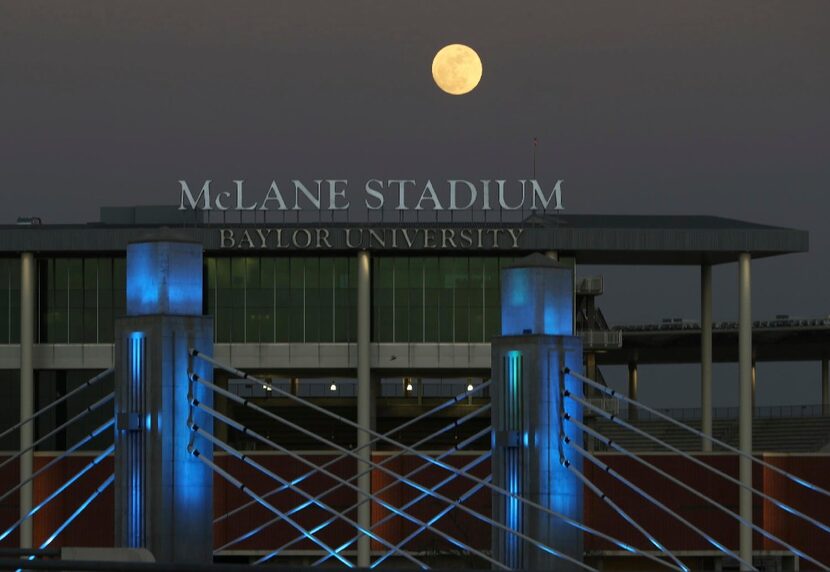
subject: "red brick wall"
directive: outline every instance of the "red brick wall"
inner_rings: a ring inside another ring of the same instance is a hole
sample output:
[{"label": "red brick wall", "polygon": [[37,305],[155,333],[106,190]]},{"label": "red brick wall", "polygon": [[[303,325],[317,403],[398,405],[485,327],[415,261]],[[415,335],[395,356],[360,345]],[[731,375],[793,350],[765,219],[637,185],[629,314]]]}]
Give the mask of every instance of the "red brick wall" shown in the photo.
[{"label": "red brick wall", "polygon": [[[737,548],[738,524],[727,515],[633,460],[621,455],[605,454],[600,457],[627,478],[730,548]],[[704,539],[634,493],[610,475],[586,462],[585,474],[670,549],[685,550],[712,549]],[[755,522],[822,561],[830,561],[830,535],[755,496],[754,507]],[[38,545],[54,531],[112,471],[112,457],[103,461],[33,517],[35,541]],[[110,486],[51,546],[111,546],[113,542],[113,492]],[[737,486],[676,455],[643,455],[645,462],[659,466],[737,513]],[[830,521],[830,499],[806,489],[756,464],[753,477],[756,487],[821,521]],[[650,547],[645,539],[588,490],[585,494],[585,523],[639,547]],[[766,456],[765,460],[830,490],[830,455],[795,455],[791,456]],[[489,548],[490,534],[487,524],[457,509],[436,523],[437,528],[477,548]],[[255,505],[214,525],[215,546],[219,547],[274,517],[266,508]],[[78,454],[63,461],[35,481],[34,494],[36,504],[94,457]],[[274,549],[300,535],[293,527],[283,520],[232,547],[236,549]],[[219,455],[217,463],[261,495],[280,486],[251,467],[235,459]],[[253,459],[288,480],[296,479],[310,469],[285,455],[255,454]],[[214,514],[221,515],[251,499],[216,476],[214,492]],[[377,534],[395,544],[417,528],[416,524],[395,517],[375,530]],[[331,547],[338,546],[354,535],[350,525],[338,519],[317,536]],[[392,506],[400,506],[420,494],[411,487],[396,483],[381,495]],[[292,517],[303,527],[310,528],[329,520],[330,514],[312,505]],[[322,499],[340,512],[353,504],[357,498],[354,491],[342,486]],[[446,505],[440,501],[425,498],[407,511],[423,522],[433,517]],[[716,454],[699,457],[705,462],[737,478],[737,456]],[[0,503],[0,525],[4,530],[18,519],[18,497],[15,493]],[[317,473],[300,484],[309,494],[316,495],[336,485],[332,477]],[[412,477],[413,481],[430,488],[450,473],[432,465]],[[444,549],[450,546],[431,533],[422,533],[407,546],[416,550]],[[273,505],[286,512],[306,500],[289,489],[270,498]],[[442,494],[455,500],[476,483],[459,477],[441,489]],[[13,462],[0,469],[0,491],[6,491],[18,481],[18,464]],[[467,506],[489,515],[491,493],[485,488],[468,499]],[[422,461],[409,455],[390,460],[388,468],[405,473],[422,465]],[[335,462],[328,470],[342,478],[354,474],[355,462],[347,459]],[[376,469],[371,476],[374,491],[390,483],[392,478]],[[586,535],[586,549],[613,548],[609,544]],[[475,458],[465,454],[448,457],[446,462],[459,467]],[[760,549],[781,549],[775,543],[756,534],[756,546]],[[371,515],[376,522],[390,511],[374,502]],[[332,455],[307,455],[307,460],[318,465],[333,459]],[[294,549],[316,549],[315,544],[305,538],[289,548]],[[489,461],[482,462],[473,473],[482,478],[489,474]],[[53,456],[41,454],[35,457],[35,469],[44,466]],[[11,547],[18,543],[16,532],[1,541],[0,546]],[[375,462],[385,461],[388,456],[375,454]]]}]

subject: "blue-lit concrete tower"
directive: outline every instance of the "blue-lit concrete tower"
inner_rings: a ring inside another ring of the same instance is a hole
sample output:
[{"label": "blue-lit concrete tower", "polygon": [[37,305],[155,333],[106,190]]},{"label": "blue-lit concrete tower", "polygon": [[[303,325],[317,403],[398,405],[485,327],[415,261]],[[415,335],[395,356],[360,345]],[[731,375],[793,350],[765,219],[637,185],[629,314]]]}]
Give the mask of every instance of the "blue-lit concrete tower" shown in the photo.
[{"label": "blue-lit concrete tower", "polygon": [[[501,272],[502,335],[492,340],[492,365],[493,483],[500,487],[579,521],[583,518],[583,486],[561,462],[566,458],[576,470],[581,470],[581,461],[561,439],[563,432],[575,442],[581,444],[581,434],[573,426],[562,421],[563,407],[571,416],[581,419],[581,412],[572,400],[562,400],[563,389],[582,396],[579,382],[560,373],[564,365],[578,372],[582,370],[582,346],[580,338],[573,335],[574,282],[572,270],[541,254],[526,257]],[[492,511],[495,520],[578,560],[583,560],[582,533],[561,520],[504,495],[494,493]],[[578,567],[494,526],[492,543],[493,557],[513,569],[571,571]]]},{"label": "blue-lit concrete tower", "polygon": [[[149,549],[158,561],[212,563],[212,475],[209,468],[187,452],[191,434],[187,420],[192,413],[198,426],[212,430],[211,418],[197,410],[191,412],[188,395],[192,388],[200,402],[210,405],[213,399],[197,384],[190,388],[188,373],[190,367],[208,379],[212,379],[212,371],[203,360],[191,361],[187,350],[192,346],[212,356],[213,340],[212,318],[202,316],[202,245],[176,239],[175,235],[169,234],[130,244],[127,250],[127,316],[116,321],[115,354],[116,374],[115,534],[116,544],[121,547],[143,547]],[[202,455],[211,455],[212,447],[200,447]]]}]

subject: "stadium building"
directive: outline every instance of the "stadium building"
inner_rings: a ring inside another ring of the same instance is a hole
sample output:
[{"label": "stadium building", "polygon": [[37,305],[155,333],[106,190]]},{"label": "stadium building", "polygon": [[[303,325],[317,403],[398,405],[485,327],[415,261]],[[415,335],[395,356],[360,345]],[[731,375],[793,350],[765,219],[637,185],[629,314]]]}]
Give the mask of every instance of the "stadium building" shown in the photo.
[{"label": "stadium building", "polygon": [[[302,397],[346,419],[357,420],[360,400],[369,405],[373,427],[382,434],[491,379],[491,339],[501,334],[501,271],[527,255],[540,253],[574,270],[575,330],[582,341],[585,376],[602,384],[602,365],[628,365],[629,395],[636,398],[639,363],[701,363],[701,405],[683,415],[705,434],[738,446],[738,415],[711,407],[712,362],[747,360],[739,345],[740,323],[713,323],[711,266],[739,263],[743,286],[733,294],[735,305],[749,308],[750,260],[808,251],[807,232],[709,216],[533,215],[521,222],[372,223],[208,223],[169,207],[102,208],[100,222],[77,225],[43,224],[34,218],[0,228],[0,415],[6,427],[75,390],[115,363],[116,320],[126,309],[126,251],[129,243],[161,237],[203,245],[203,314],[213,317],[213,357],[268,383],[263,384],[216,369],[214,384],[347,449],[358,446],[355,431],[321,415],[310,415],[271,387]],[[781,319],[753,324],[752,367],[756,361],[814,360],[821,365],[822,403],[798,410],[757,410],[753,427],[755,452],[769,458],[783,456],[787,465],[823,482],[828,462],[821,452],[830,439],[830,384],[827,361],[830,321]],[[603,291],[602,277],[580,275],[581,265],[689,265],[701,268],[701,321],[611,327],[596,302]],[[264,519],[259,506],[226,516],[244,501],[232,486],[217,483],[213,493],[215,558],[249,562],[269,553],[293,533],[283,522],[229,545]],[[395,434],[398,441],[412,446],[439,432],[423,449],[441,451],[465,442],[457,457],[475,457],[490,449],[489,414],[478,416],[446,432],[439,429],[489,402],[490,389],[484,389]],[[82,439],[109,417],[101,407],[61,430],[90,404],[66,399],[39,417],[34,429],[35,471]],[[678,449],[706,457],[728,474],[737,475],[738,460],[700,437],[672,434],[663,420],[620,407],[591,390],[591,403],[663,437]],[[218,396],[216,411],[308,458],[323,459],[334,454],[310,436],[254,414],[239,402]],[[586,410],[585,423],[672,473],[684,472],[682,459]],[[61,535],[55,546],[113,545],[112,531],[103,529],[90,536],[88,522],[113,520],[113,495],[106,493]],[[216,423],[215,436],[293,477],[303,469],[290,455],[273,453],[245,432]],[[693,568],[719,569],[735,564],[682,526],[663,543],[694,562]],[[738,547],[738,526],[712,509],[662,491],[676,511],[720,534],[730,547]],[[805,539],[803,526],[761,499],[753,513],[785,538],[806,542],[811,554],[827,554],[825,543]],[[586,462],[585,475],[609,489],[642,522],[658,523],[661,516]],[[609,568],[642,565],[643,561],[604,542],[585,538],[586,561]],[[32,542],[38,546],[75,508],[72,502],[59,499],[32,519]],[[438,565],[477,564],[445,542],[425,534],[411,544]],[[615,530],[635,545],[641,540],[622,532],[619,517],[586,492],[585,521],[601,530]],[[586,447],[622,472],[646,480],[646,474],[598,439],[586,437]],[[491,549],[488,528],[461,515],[449,523],[482,552]],[[778,567],[795,566],[796,556],[759,538],[755,558]],[[279,553],[280,562],[311,563],[323,552],[306,539]],[[69,456],[71,468],[108,446],[110,436],[102,431]],[[93,491],[112,460],[105,459],[79,485],[79,499]],[[47,471],[47,484],[34,480],[34,503],[72,470]],[[0,506],[3,527],[17,520],[21,500],[9,494]],[[10,489],[20,479],[16,461],[0,469],[0,489]],[[735,496],[733,483],[706,483],[714,497]],[[18,434],[4,434],[0,446],[10,456],[21,447]],[[91,387],[88,394],[101,399],[113,388],[111,379]],[[405,525],[385,524],[384,534],[399,541],[407,531]],[[482,510],[489,511],[490,496],[481,491],[467,500]],[[758,469],[754,482],[765,490],[778,482]],[[378,442],[372,454],[377,460],[393,454],[394,448]],[[372,474],[372,489],[389,484],[384,474]],[[1,542],[16,547],[21,539],[17,530]],[[217,453],[217,462],[228,468],[234,461]],[[383,507],[372,506],[372,519],[384,517]],[[266,491],[261,476],[248,475]]]}]

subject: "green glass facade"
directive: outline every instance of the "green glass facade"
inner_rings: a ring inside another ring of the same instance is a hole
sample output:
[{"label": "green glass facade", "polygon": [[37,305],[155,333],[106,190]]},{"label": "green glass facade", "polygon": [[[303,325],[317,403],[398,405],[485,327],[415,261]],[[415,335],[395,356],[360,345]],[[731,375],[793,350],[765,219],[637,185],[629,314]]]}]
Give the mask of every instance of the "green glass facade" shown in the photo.
[{"label": "green glass facade", "polygon": [[373,263],[373,341],[380,342],[411,343],[439,342],[444,343],[485,343],[500,332],[500,269],[514,261],[512,257],[447,257],[375,257]]},{"label": "green glass facade", "polygon": [[19,343],[20,335],[20,258],[0,258],[0,344],[14,344]]},{"label": "green glass facade", "polygon": [[[357,262],[355,256],[257,257],[205,256],[204,313],[214,317],[216,343],[340,343],[356,341],[357,319]],[[511,257],[465,256],[372,256],[372,341],[387,343],[485,343],[500,332],[500,270],[515,259]],[[112,343],[114,319],[125,314],[125,257],[107,257],[42,257],[37,259],[37,308],[35,329],[37,343]],[[0,259],[0,343],[19,343],[20,258]]]},{"label": "green glass facade", "polygon": [[216,343],[316,343],[353,342],[356,338],[356,259],[351,257],[206,257],[206,279],[205,313],[214,316],[215,338]]},{"label": "green glass facade", "polygon": [[124,257],[57,257],[37,259],[37,295],[38,303],[36,336],[39,343],[113,343],[114,319],[124,314],[126,285]]}]

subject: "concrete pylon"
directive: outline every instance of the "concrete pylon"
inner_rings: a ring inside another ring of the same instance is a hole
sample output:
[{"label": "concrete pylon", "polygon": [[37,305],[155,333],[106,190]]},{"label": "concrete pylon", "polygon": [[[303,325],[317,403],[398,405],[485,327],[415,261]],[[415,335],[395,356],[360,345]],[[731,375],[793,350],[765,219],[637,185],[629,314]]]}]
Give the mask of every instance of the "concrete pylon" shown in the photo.
[{"label": "concrete pylon", "polygon": [[[578,396],[583,396],[581,384],[571,376],[565,377],[561,372],[565,366],[576,372],[582,371],[582,339],[573,335],[573,271],[542,254],[529,256],[504,269],[501,276],[502,335],[492,340],[492,369],[493,481],[495,485],[579,521],[583,518],[583,485],[563,464],[566,459],[574,469],[582,471],[581,457],[560,439],[563,433],[581,447],[582,436],[576,427],[561,420],[563,410],[576,419],[582,420],[582,412],[575,401],[561,398],[564,388]],[[582,532],[557,518],[495,492],[492,501],[493,519],[580,561],[584,558]],[[494,558],[512,569],[569,571],[578,569],[575,565],[556,557],[509,533],[493,527],[492,550]]]},{"label": "concrete pylon", "polygon": [[[115,456],[115,539],[117,547],[148,548],[159,562],[212,563],[212,475],[210,469],[187,451],[192,432],[188,426],[189,415],[193,412],[195,424],[212,431],[212,419],[198,410],[191,412],[189,394],[191,390],[188,374],[189,367],[207,379],[212,379],[212,368],[202,360],[191,361],[187,349],[194,347],[209,355],[213,353],[213,318],[202,316],[202,276],[203,260],[201,244],[176,240],[175,236],[164,236],[130,245],[127,250],[127,317],[116,320],[115,368],[116,451]],[[200,402],[212,406],[212,395],[197,383],[191,387]],[[212,458],[212,447],[200,447],[200,453],[208,458]]]}]

